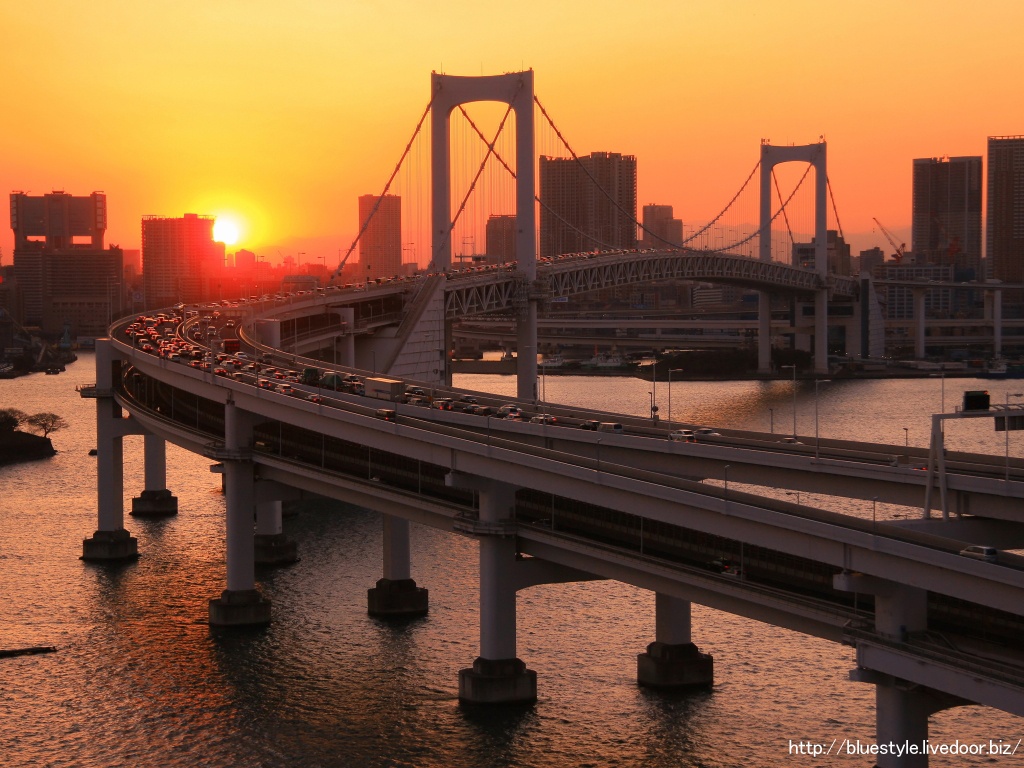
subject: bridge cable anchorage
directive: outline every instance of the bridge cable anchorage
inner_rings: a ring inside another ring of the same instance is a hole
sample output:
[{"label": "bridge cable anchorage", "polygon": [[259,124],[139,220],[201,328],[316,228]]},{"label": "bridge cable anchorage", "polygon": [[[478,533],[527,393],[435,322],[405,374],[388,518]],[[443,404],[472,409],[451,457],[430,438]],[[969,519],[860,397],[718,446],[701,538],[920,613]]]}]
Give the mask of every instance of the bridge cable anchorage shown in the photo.
[{"label": "bridge cable anchorage", "polygon": [[831,185],[830,180],[826,174],[826,182],[834,216],[835,216],[839,237],[844,239],[843,232]]},{"label": "bridge cable anchorage", "polygon": [[[790,223],[788,219],[788,212],[787,214],[783,208],[784,214],[784,218],[791,245],[795,245],[795,241]],[[772,177],[774,185],[781,205],[783,199],[775,170],[773,166],[772,171]]]},{"label": "bridge cable anchorage", "polygon": [[[545,211],[556,218],[561,223],[577,234],[583,239],[589,240],[597,245],[609,250],[618,250],[618,246],[596,239],[591,235],[585,232],[580,228],[565,219],[535,194],[534,199],[541,207]],[[487,139],[476,124],[460,104],[459,108],[468,123],[484,143],[488,143]],[[494,149],[494,157],[505,169],[514,181],[517,177],[517,174],[504,159],[498,151]],[[662,240],[674,248],[679,246]]]},{"label": "bridge cable anchorage", "polygon": [[[417,137],[431,109],[435,97],[433,93],[415,128],[413,133],[392,173],[384,187],[383,191],[376,201],[373,207],[341,261],[339,265],[343,266],[355,249],[359,241],[367,229],[370,222],[380,206],[384,198],[388,193],[404,162],[408,156]],[[330,277],[328,282],[332,282],[340,275],[341,267],[336,270]]]},{"label": "bridge cable anchorage", "polygon": [[[447,231],[438,244],[438,249],[444,248],[450,238],[455,226],[464,210],[491,156],[495,154],[494,145],[504,129],[507,120],[513,109],[511,99],[496,132],[494,139],[487,143],[488,151],[485,155]],[[436,251],[432,256],[432,263],[436,263]]]}]

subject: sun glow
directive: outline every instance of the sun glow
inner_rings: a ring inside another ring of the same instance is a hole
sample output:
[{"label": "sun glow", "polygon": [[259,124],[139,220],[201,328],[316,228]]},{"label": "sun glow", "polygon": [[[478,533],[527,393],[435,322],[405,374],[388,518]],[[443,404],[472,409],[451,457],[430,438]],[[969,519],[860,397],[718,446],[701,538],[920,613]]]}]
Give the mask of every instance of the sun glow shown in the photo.
[{"label": "sun glow", "polygon": [[240,236],[240,228],[237,222],[233,219],[228,217],[218,216],[214,222],[213,233],[214,240],[229,246],[235,245],[238,241]]}]

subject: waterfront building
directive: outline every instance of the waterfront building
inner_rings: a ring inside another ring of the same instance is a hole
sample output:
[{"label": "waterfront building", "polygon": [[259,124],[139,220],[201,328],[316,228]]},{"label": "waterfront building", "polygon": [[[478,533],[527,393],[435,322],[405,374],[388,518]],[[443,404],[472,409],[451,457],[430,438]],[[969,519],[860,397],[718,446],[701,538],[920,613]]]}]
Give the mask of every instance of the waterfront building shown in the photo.
[{"label": "waterfront building", "polygon": [[[988,277],[1007,282],[1024,283],[1024,136],[990,136],[988,140],[988,165],[986,250]],[[1013,293],[1018,295],[1003,297],[1019,305],[1023,301],[1018,291]]]},{"label": "waterfront building", "polygon": [[214,240],[213,231],[215,217],[187,213],[181,218],[147,216],[142,219],[142,253],[145,300],[147,307],[160,307],[182,302],[188,303],[206,301],[220,298],[219,281],[223,280],[225,245]]},{"label": "waterfront building", "polygon": [[359,280],[389,278],[402,274],[402,239],[401,197],[396,195],[363,195],[358,198],[359,223],[365,224],[365,230],[359,240]]},{"label": "waterfront building", "polygon": [[919,264],[953,264],[955,279],[964,281],[976,279],[980,272],[982,217],[982,159],[979,155],[962,157],[922,158],[913,160],[913,186],[911,248]]},{"label": "waterfront building", "polygon": [[39,196],[16,192],[10,195],[11,226],[14,233],[14,272],[20,297],[12,305],[20,308],[20,316],[14,316],[21,324],[40,328],[45,335],[62,334],[66,327],[73,336],[96,336],[104,334],[111,317],[122,311],[125,286],[122,251],[117,247],[103,248],[107,217],[105,193],[95,192],[88,196],[73,196],[61,190]]},{"label": "waterfront building", "polygon": [[540,156],[540,256],[549,257],[564,253],[606,249],[631,249],[636,247],[637,167],[635,156],[601,152],[578,159]]},{"label": "waterfront building", "polygon": [[649,204],[642,207],[642,222],[644,230],[641,239],[641,247],[656,249],[660,248],[679,247],[683,240],[683,223],[681,219],[674,218],[672,205],[663,205]]},{"label": "waterfront building", "polygon": [[857,272],[861,274],[873,274],[875,268],[881,265],[885,262],[885,253],[881,248],[877,246],[871,249],[861,251],[858,255]]}]

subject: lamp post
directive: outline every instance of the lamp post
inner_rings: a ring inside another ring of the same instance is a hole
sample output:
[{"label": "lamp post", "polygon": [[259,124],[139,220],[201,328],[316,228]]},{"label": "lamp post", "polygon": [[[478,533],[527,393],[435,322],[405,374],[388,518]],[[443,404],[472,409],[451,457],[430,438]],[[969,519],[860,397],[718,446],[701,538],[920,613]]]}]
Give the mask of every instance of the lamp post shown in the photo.
[{"label": "lamp post", "polygon": [[774,435],[774,409],[769,407],[770,419],[770,433]]},{"label": "lamp post", "polygon": [[792,388],[793,394],[793,428],[792,435],[795,439],[797,435],[796,391],[796,364],[786,365],[780,366],[780,369],[792,368],[793,374],[792,380],[793,382]]},{"label": "lamp post", "polygon": [[815,406],[814,410],[815,414],[815,459],[818,460],[820,458],[819,443],[818,394],[818,388],[820,383],[827,383],[831,381],[830,379],[815,379]]},{"label": "lamp post", "polygon": [[1006,393],[1005,401],[1006,405],[1004,420],[1005,442],[1005,480],[1008,484],[1010,475],[1009,460],[1009,434],[1010,430],[1009,397],[1019,398],[1024,397],[1024,393]]},{"label": "lamp post", "polygon": [[672,374],[676,372],[683,372],[683,369],[669,369],[669,385],[668,402],[669,414],[668,414],[670,426],[673,421],[672,396]]},{"label": "lamp post", "polygon": [[876,496],[872,498],[872,514],[873,530],[873,534],[877,535],[877,526],[876,509],[878,497]]},{"label": "lamp post", "polygon": [[794,496],[794,494],[796,498],[796,502],[799,506],[800,502],[800,491],[790,492],[791,491],[787,491],[785,492],[787,496]]},{"label": "lamp post", "polygon": [[654,394],[651,390],[648,393],[650,397],[650,408],[651,418],[653,422],[657,422],[657,407],[654,401]]},{"label": "lamp post", "polygon": [[944,398],[944,385],[945,373],[938,374],[931,374],[930,377],[933,378],[941,378],[941,401],[940,412],[945,413]]},{"label": "lamp post", "polygon": [[905,434],[905,449],[906,457],[908,466],[910,462],[909,451],[909,427],[903,427]]}]

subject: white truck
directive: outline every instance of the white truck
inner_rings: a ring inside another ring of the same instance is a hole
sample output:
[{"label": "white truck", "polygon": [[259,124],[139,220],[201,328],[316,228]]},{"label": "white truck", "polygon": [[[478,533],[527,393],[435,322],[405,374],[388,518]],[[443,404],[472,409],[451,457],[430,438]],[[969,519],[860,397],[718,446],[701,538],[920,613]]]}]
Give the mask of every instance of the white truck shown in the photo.
[{"label": "white truck", "polygon": [[405,385],[403,381],[399,380],[383,378],[371,378],[369,377],[364,380],[364,392],[366,397],[371,397],[396,402],[400,401],[404,397],[405,391]]}]

